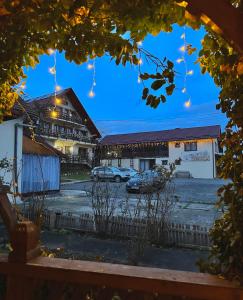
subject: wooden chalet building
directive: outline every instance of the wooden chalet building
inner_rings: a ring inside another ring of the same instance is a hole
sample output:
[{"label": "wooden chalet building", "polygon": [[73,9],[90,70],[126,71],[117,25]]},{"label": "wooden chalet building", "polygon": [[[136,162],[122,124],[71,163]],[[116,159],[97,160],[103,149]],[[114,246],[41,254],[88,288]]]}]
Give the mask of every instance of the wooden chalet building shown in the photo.
[{"label": "wooden chalet building", "polygon": [[97,144],[97,140],[101,137],[100,133],[71,87],[56,93],[58,95],[50,94],[33,99],[28,103],[34,111],[39,115],[36,124],[35,133],[45,139],[46,142],[61,152],[66,155],[62,159],[62,171],[80,170],[81,166],[93,167],[95,148]]}]

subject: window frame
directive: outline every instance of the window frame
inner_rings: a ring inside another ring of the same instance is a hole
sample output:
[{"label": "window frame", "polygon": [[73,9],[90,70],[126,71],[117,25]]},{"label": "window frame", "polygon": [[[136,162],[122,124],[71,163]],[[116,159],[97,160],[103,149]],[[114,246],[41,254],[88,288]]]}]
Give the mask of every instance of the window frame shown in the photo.
[{"label": "window frame", "polygon": [[[192,141],[194,142],[184,142],[184,150],[185,152],[196,151],[198,150],[197,143],[197,141]],[[192,146],[195,145],[195,148]],[[186,147],[189,146],[189,148]]]}]

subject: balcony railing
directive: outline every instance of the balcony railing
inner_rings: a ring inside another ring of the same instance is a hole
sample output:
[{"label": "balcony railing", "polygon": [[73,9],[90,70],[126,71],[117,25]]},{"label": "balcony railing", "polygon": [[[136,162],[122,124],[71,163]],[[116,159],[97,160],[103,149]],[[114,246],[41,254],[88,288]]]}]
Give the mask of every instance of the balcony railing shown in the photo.
[{"label": "balcony railing", "polygon": [[61,162],[64,163],[89,163],[90,161],[90,159],[88,155],[65,155],[67,156],[63,157]]},{"label": "balcony railing", "polygon": [[124,300],[216,300],[238,300],[243,299],[243,289],[231,282],[224,280],[212,275],[179,271],[121,265],[84,261],[70,260],[42,257],[40,256],[39,239],[39,231],[33,223],[28,221],[17,221],[17,217],[12,208],[7,196],[7,190],[0,186],[0,214],[9,232],[12,249],[8,257],[3,255],[0,256],[0,275],[4,275],[6,280],[5,289],[5,294],[1,299],[10,300],[20,300],[43,299],[47,300],[56,299],[62,299],[77,300],[81,299],[104,300],[113,300],[117,299]]},{"label": "balcony railing", "polygon": [[68,139],[78,141],[95,144],[97,143],[95,139],[89,137],[83,136],[79,134],[71,133],[64,132],[51,130],[52,129],[37,128],[36,131],[37,134],[45,136],[53,137],[57,138]]},{"label": "balcony railing", "polygon": [[141,151],[137,150],[135,151],[129,150],[131,151],[125,150],[127,151],[123,151],[120,153],[114,153],[110,152],[104,153],[101,154],[101,159],[107,159],[126,158],[137,158],[135,157],[144,158],[163,157],[169,157],[169,151],[167,150],[153,151]]},{"label": "balcony railing", "polygon": [[50,118],[58,120],[64,120],[70,122],[76,123],[79,124],[83,124],[83,122],[81,118],[67,114],[63,113],[57,111],[56,114],[57,115],[51,115],[53,114],[49,111],[47,109],[44,113],[44,117]]}]

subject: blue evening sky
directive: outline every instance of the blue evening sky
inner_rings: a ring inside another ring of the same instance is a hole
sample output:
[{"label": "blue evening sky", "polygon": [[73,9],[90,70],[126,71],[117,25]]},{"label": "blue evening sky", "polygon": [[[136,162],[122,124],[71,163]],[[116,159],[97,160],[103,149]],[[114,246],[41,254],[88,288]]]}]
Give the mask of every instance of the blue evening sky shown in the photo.
[{"label": "blue evening sky", "polygon": [[[218,99],[219,90],[215,85],[212,79],[208,74],[204,75],[201,74],[199,65],[195,63],[197,57],[197,53],[186,57],[188,69],[193,69],[194,74],[187,77],[187,84],[188,96],[182,93],[185,72],[183,63],[176,63],[176,59],[182,56],[179,48],[183,45],[183,41],[180,37],[184,30],[178,26],[174,26],[174,31],[171,33],[162,33],[155,37],[149,35],[143,42],[142,47],[159,57],[163,59],[165,56],[175,63],[175,68],[178,73],[176,80],[177,89],[172,96],[168,97],[166,104],[161,103],[157,109],[149,108],[141,98],[143,86],[138,83],[138,68],[130,65],[124,66],[116,66],[115,61],[110,61],[110,57],[106,56],[96,59],[95,63],[96,67],[96,73],[95,75],[96,85],[94,89],[95,97],[90,98],[88,94],[92,84],[93,70],[87,70],[87,63],[80,66],[76,65],[65,60],[64,54],[57,54],[57,83],[63,88],[72,87],[75,92],[100,131],[103,135],[108,134],[170,129],[180,127],[188,127],[220,124],[223,130],[226,123],[226,119],[224,115],[215,109]],[[30,98],[39,96],[50,93],[54,91],[54,76],[48,73],[48,68],[53,66],[54,56],[43,55],[35,69],[28,69],[26,72],[28,76],[26,83],[27,87],[25,91]],[[186,41],[191,44],[199,50],[201,46],[201,40],[204,35],[203,29],[196,31],[186,27]],[[153,72],[154,68],[143,59],[142,71]],[[188,109],[183,104],[191,97],[191,105]]]}]

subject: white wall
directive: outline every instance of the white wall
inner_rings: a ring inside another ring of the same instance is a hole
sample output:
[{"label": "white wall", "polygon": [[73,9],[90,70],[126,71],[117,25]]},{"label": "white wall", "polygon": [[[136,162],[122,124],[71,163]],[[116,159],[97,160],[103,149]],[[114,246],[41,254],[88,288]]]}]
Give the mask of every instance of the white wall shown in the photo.
[{"label": "white wall", "polygon": [[[12,164],[13,162],[14,156],[14,152],[15,130],[15,124],[23,124],[23,122],[21,118],[17,119],[6,121],[0,124],[0,159],[6,158],[11,161]],[[21,179],[22,157],[22,153],[23,133],[23,129],[22,127],[18,127],[17,142],[18,140],[17,147],[17,161],[18,183],[18,187],[20,193],[21,191]],[[6,173],[2,171],[2,173],[0,170],[0,175],[4,177],[4,181],[8,184],[12,183],[13,177],[13,173],[11,172]]]},{"label": "white wall", "polygon": [[[156,162],[156,165],[162,165],[162,160],[168,160],[168,163],[173,163],[177,159],[181,158],[181,164],[176,166],[176,171],[189,171],[192,177],[197,178],[212,178],[216,177],[215,156],[215,145],[216,139],[204,139],[200,140],[197,140],[197,151],[184,151],[184,142],[190,142],[190,140],[180,141],[180,148],[176,148],[175,145],[176,142],[169,142],[169,157],[163,157],[155,158]],[[121,167],[130,167],[130,159],[121,159]],[[139,171],[139,158],[134,158],[134,168]],[[112,159],[112,166],[118,166],[118,159]],[[103,165],[108,165],[108,160],[102,160],[101,163]],[[143,159],[155,159],[152,157],[140,158]]]}]

